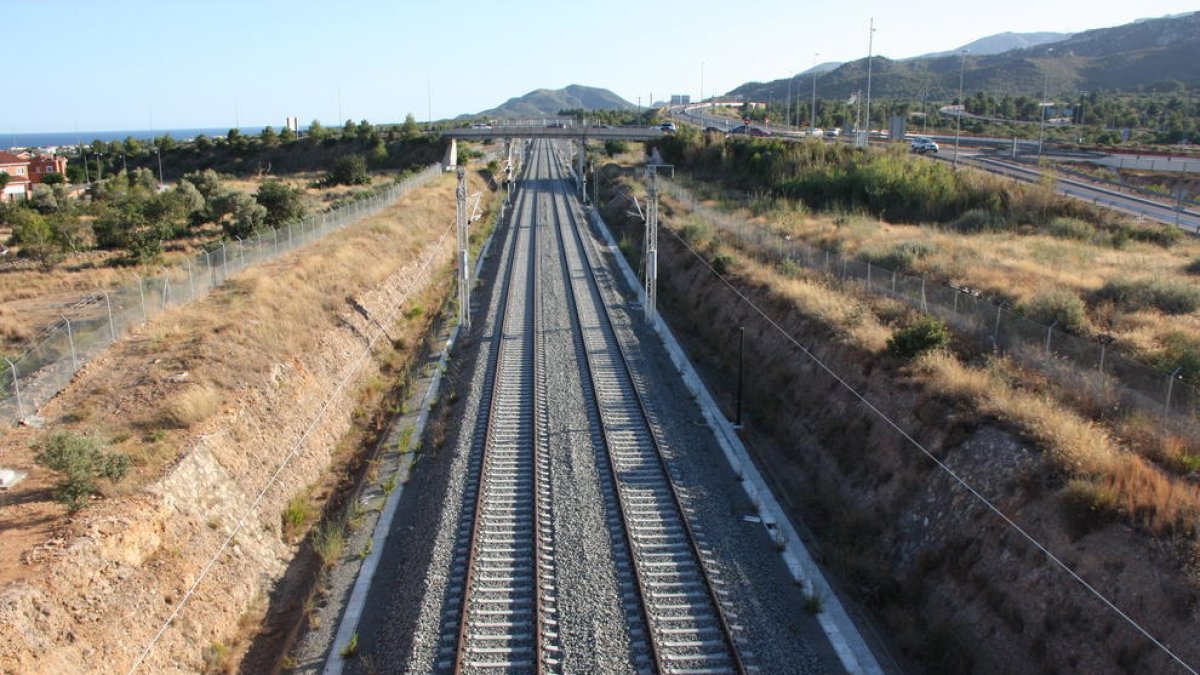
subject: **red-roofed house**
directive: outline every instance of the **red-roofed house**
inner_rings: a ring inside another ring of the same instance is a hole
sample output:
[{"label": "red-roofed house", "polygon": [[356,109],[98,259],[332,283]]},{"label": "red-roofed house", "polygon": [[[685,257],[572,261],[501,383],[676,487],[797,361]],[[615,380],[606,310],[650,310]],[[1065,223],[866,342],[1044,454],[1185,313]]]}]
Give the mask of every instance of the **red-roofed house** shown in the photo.
[{"label": "red-roofed house", "polygon": [[30,161],[27,157],[23,157],[5,152],[0,152],[0,171],[8,175],[9,179],[0,196],[5,201],[13,201],[19,198],[28,198],[31,192],[31,186],[29,173]]},{"label": "red-roofed house", "polygon": [[65,157],[54,155],[42,155],[34,157],[26,153],[14,154],[0,151],[0,172],[8,173],[9,179],[0,197],[4,201],[29,198],[32,194],[32,185],[42,183],[47,174],[56,173],[65,175],[67,162]]}]

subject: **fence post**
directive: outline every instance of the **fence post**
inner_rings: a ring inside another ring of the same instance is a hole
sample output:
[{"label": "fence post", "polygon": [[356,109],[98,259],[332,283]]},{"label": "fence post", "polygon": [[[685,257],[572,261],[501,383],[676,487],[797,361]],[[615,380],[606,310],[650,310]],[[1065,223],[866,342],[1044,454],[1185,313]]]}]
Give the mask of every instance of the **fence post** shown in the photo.
[{"label": "fence post", "polygon": [[867,266],[866,287],[868,291],[871,290],[872,282],[872,265],[870,261],[868,261]]},{"label": "fence post", "polygon": [[168,273],[164,266],[159,268],[163,270],[163,293],[160,312],[165,312],[170,298],[170,292],[171,288]]},{"label": "fence post", "polygon": [[896,282],[897,272],[893,269],[891,277],[891,290],[894,295],[896,291]]},{"label": "fence post", "polygon": [[79,367],[78,365],[77,358],[76,349],[73,338],[73,330],[69,318],[64,314],[60,314],[64,320],[67,330],[71,355],[73,371],[77,372]]},{"label": "fence post", "polygon": [[113,342],[116,342],[116,328],[113,322],[113,300],[108,299],[108,292],[101,288],[100,292],[104,294],[104,306],[106,306],[108,310],[108,334],[113,336]]},{"label": "fence post", "polygon": [[227,249],[226,241],[222,241],[222,273],[223,279],[228,277],[228,271],[227,266],[228,262]]},{"label": "fence post", "polygon": [[1168,377],[1166,396],[1164,404],[1164,416],[1168,416],[1170,413],[1170,407],[1173,389],[1173,385],[1176,378],[1183,368],[1181,367],[1175,369]]},{"label": "fence post", "polygon": [[18,378],[15,366],[11,360],[5,357],[5,360],[10,367],[10,372],[11,370],[14,391],[17,402],[17,415],[18,419],[23,418],[24,416],[22,400],[19,387]]},{"label": "fence post", "polygon": [[142,311],[143,320],[143,324],[148,323],[148,318],[146,309],[143,280],[141,276],[137,276],[139,289],[140,303]]},{"label": "fence post", "polygon": [[273,228],[274,246],[274,256],[278,256],[279,254],[278,228]]},{"label": "fence post", "polygon": [[194,285],[193,269],[192,265],[191,258],[186,258],[185,261],[187,265],[189,286],[191,300],[194,301],[196,297]]},{"label": "fence post", "polygon": [[998,348],[998,333],[1001,317],[1003,306],[998,304],[997,310],[993,333],[993,342]]},{"label": "fence post", "polygon": [[928,313],[928,309],[926,293],[926,279],[923,277],[921,281],[921,305],[923,313]]},{"label": "fence post", "polygon": [[954,290],[954,298],[953,313],[956,314],[958,313],[958,308],[959,298],[960,292],[956,289],[951,289]]},{"label": "fence post", "polygon": [[1045,346],[1046,351],[1049,356],[1051,353],[1051,343],[1052,331],[1059,321],[1055,320],[1051,325],[1047,327],[1047,332]]}]

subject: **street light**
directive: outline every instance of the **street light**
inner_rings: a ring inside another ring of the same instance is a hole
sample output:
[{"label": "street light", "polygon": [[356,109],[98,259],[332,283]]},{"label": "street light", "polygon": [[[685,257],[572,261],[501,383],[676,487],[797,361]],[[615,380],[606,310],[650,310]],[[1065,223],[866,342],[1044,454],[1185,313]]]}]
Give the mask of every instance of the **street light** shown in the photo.
[{"label": "street light", "polygon": [[957,170],[958,162],[959,149],[961,130],[961,119],[965,111],[965,102],[963,98],[963,83],[965,68],[965,60],[968,50],[963,49],[961,53],[960,74],[959,91],[958,98],[959,110],[956,116],[956,125],[955,148],[953,160],[953,167]]},{"label": "street light", "polygon": [[[1038,155],[1041,156],[1043,151],[1044,134],[1044,130],[1046,119],[1046,100],[1048,97],[1048,83],[1049,71],[1047,67],[1045,72],[1043,94],[1041,105],[1041,122],[1039,132]],[[1048,48],[1048,55],[1053,53],[1053,48]]]}]

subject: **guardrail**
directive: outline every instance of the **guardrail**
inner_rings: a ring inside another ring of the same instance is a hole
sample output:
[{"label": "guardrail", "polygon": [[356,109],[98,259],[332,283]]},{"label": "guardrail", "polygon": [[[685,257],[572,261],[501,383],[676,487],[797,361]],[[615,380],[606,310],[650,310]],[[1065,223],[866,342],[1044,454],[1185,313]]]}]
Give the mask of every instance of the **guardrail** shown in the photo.
[{"label": "guardrail", "polygon": [[114,289],[101,289],[76,304],[71,316],[65,315],[41,340],[19,357],[0,366],[0,390],[6,393],[0,400],[0,420],[11,425],[24,419],[65,387],[83,366],[137,326],[143,325],[171,307],[181,306],[203,297],[230,277],[253,265],[272,260],[356,221],[379,212],[404,195],[442,173],[440,165],[432,165],[421,172],[370,196],[267,232],[258,232],[253,239],[220,242],[220,246],[204,252],[171,269],[163,267],[158,275],[138,278],[136,282]]}]

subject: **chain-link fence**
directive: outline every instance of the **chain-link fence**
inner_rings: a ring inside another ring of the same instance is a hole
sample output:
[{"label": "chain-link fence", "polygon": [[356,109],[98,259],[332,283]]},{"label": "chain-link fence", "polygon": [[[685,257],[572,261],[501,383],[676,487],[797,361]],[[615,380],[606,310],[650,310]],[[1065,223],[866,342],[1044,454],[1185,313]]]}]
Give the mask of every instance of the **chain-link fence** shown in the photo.
[{"label": "chain-link fence", "polygon": [[688,190],[676,183],[660,177],[660,189],[688,206],[695,215],[715,227],[719,237],[737,241],[740,246],[758,250],[767,259],[819,270],[853,283],[861,283],[864,290],[892,297],[942,319],[960,335],[970,336],[1028,366],[1038,368],[1104,408],[1136,407],[1169,417],[1200,418],[1200,392],[1182,379],[1179,370],[1168,373],[1115,351],[1105,339],[1089,340],[1026,318],[1005,303],[995,301],[971,289],[947,285],[832,251],[807,245],[703,205]]},{"label": "chain-link fence", "polygon": [[441,174],[441,165],[433,165],[370,196],[267,232],[260,232],[245,240],[225,241],[178,266],[160,268],[158,274],[138,278],[136,282],[116,289],[102,290],[81,300],[27,352],[0,367],[0,389],[6,393],[0,401],[0,420],[12,424],[28,416],[67,385],[81,367],[135,327],[146,323],[170,307],[180,306],[202,297],[247,267],[271,260],[323,237],[327,234],[382,210],[407,193]]}]

